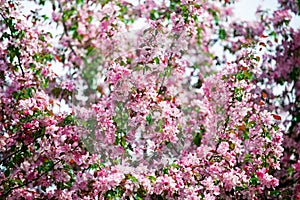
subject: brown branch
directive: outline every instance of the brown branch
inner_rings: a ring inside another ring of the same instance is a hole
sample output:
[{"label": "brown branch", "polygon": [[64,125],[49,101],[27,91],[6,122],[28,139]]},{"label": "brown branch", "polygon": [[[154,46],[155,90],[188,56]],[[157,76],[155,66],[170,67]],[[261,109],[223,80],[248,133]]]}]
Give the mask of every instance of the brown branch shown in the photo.
[{"label": "brown branch", "polygon": [[29,184],[35,181],[36,181],[46,174],[54,168],[54,166],[56,166],[59,162],[60,164],[61,160],[58,160],[57,162],[53,164],[53,165],[49,170],[44,172],[44,173],[41,174],[37,177],[20,185],[13,187],[12,187],[7,191],[4,193],[3,192],[3,197],[7,197],[11,191],[15,190],[16,189],[20,188]]}]

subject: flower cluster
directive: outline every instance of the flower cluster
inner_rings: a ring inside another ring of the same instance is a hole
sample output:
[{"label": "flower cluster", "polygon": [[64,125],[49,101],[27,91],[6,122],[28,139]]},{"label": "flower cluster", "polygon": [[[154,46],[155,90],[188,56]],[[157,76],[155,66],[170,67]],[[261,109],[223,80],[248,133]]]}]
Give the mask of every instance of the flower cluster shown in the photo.
[{"label": "flower cluster", "polygon": [[[249,199],[286,198],[278,191],[285,191],[299,199],[299,123],[299,100],[300,94],[299,47],[300,43],[299,30],[287,29],[289,22],[297,11],[293,2],[280,1],[281,8],[269,16],[263,12],[261,19],[256,22],[230,21],[233,12],[230,6],[235,1],[187,1],[173,0],[160,2],[147,0],[142,3],[116,0],[111,1],[65,0],[37,1],[31,2],[40,7],[51,5],[52,11],[51,16],[44,15],[37,9],[28,14],[22,12],[22,2],[1,1],[0,8],[0,196],[9,199],[221,199]],[[215,55],[213,49],[217,46],[235,54],[234,61],[230,62]],[[273,95],[273,90],[280,83],[286,87],[281,96]],[[144,21],[145,27],[139,30],[131,31],[136,21]],[[57,27],[60,31],[51,33],[49,27]],[[280,113],[287,113],[288,118],[282,121]],[[273,38],[266,42],[267,34]]]}]

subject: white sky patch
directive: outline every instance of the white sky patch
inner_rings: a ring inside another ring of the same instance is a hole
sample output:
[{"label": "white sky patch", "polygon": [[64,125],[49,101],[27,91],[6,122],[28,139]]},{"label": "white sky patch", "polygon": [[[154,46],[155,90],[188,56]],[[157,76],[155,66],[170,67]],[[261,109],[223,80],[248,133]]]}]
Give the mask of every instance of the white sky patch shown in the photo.
[{"label": "white sky patch", "polygon": [[[253,21],[257,19],[256,14],[256,13],[258,6],[261,6],[262,10],[267,9],[270,14],[274,11],[279,8],[279,4],[278,4],[277,0],[250,0],[252,1],[246,0],[238,0],[234,5],[234,12],[237,19],[242,19],[248,21]],[[293,18],[290,23],[290,26],[295,28],[299,28],[300,26],[300,16],[295,16],[293,13]]]}]

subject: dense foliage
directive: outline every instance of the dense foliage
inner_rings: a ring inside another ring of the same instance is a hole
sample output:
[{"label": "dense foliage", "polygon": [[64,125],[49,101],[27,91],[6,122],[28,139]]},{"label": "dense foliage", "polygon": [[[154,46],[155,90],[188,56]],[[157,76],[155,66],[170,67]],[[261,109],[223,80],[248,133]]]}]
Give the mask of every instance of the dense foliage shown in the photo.
[{"label": "dense foliage", "polygon": [[[272,13],[261,9],[257,10],[257,21],[249,22],[235,19],[232,10],[233,0],[211,1],[204,0],[136,1],[114,0],[38,0],[29,2],[0,0],[0,192],[0,199],[300,199],[300,30],[288,25],[292,18],[300,14],[300,2],[296,0],[279,0],[279,8]],[[35,8],[29,13],[21,6],[34,4]],[[133,29],[137,24],[141,27]]]}]

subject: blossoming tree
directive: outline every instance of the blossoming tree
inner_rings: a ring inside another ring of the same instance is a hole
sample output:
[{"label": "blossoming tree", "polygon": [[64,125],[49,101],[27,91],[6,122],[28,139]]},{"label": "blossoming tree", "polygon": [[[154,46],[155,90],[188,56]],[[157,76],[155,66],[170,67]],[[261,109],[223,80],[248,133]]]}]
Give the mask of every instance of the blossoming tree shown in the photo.
[{"label": "blossoming tree", "polygon": [[[300,163],[299,159],[300,105],[300,32],[289,26],[289,21],[299,13],[299,1],[279,1],[280,7],[273,13],[257,10],[258,19],[255,23],[234,20],[231,7],[235,1],[177,0],[164,1],[86,0],[34,0],[37,8],[28,13],[24,12],[23,3],[17,1],[1,0],[0,9],[0,107],[0,199],[273,199],[300,198]],[[143,27],[134,31],[131,26],[144,20]],[[218,56],[214,51],[215,47],[224,50],[224,55]],[[39,10],[44,7],[49,8],[50,18]],[[282,86],[278,95],[273,92]]]}]

